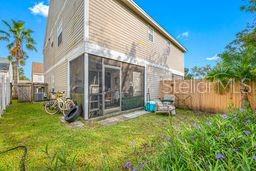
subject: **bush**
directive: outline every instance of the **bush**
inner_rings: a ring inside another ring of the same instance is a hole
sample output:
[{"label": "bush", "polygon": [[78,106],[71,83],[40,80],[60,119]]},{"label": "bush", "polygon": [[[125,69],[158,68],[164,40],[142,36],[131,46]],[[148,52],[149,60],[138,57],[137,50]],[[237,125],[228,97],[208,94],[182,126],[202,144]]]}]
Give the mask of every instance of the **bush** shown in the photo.
[{"label": "bush", "polygon": [[169,131],[170,140],[166,143],[166,147],[163,153],[160,154],[155,161],[149,163],[148,168],[155,170],[256,170],[256,139],[255,135],[256,129],[256,116],[254,112],[250,111],[234,111],[227,115],[221,115],[214,117],[212,117],[206,121],[202,121],[189,128],[182,130],[179,134],[175,134],[173,128]]}]

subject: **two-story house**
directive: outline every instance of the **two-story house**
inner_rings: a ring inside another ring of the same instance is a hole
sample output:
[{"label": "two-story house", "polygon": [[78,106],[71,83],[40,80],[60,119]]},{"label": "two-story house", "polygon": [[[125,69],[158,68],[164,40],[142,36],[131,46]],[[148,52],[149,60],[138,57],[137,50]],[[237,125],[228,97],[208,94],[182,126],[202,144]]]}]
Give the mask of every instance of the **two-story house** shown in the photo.
[{"label": "two-story house", "polygon": [[32,83],[44,83],[44,65],[42,63],[38,63],[34,62],[32,64],[32,73],[31,71],[32,77],[31,77],[32,79]]},{"label": "two-story house", "polygon": [[49,88],[53,88],[57,91],[66,91],[67,95],[83,106],[85,120],[113,113],[142,107],[148,98],[157,98],[160,92],[160,79],[184,78],[184,54],[187,49],[183,46],[132,0],[51,0],[50,5],[44,51],[44,66],[45,82],[49,83]]}]

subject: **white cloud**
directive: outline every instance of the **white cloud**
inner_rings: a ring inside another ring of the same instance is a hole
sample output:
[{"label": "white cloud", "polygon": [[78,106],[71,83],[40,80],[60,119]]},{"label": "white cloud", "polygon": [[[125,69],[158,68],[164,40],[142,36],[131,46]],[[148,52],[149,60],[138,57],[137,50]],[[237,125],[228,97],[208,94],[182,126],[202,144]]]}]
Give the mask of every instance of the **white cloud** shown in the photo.
[{"label": "white cloud", "polygon": [[181,33],[179,36],[178,34],[178,38],[182,38],[185,39],[189,38],[189,32],[185,32]]},{"label": "white cloud", "polygon": [[32,14],[36,15],[40,15],[46,17],[48,16],[49,6],[44,4],[45,3],[41,2],[36,4],[32,7],[28,9],[32,12]]},{"label": "white cloud", "polygon": [[212,57],[205,58],[207,59],[205,60],[212,61],[216,61],[220,59],[220,58],[217,54]]}]

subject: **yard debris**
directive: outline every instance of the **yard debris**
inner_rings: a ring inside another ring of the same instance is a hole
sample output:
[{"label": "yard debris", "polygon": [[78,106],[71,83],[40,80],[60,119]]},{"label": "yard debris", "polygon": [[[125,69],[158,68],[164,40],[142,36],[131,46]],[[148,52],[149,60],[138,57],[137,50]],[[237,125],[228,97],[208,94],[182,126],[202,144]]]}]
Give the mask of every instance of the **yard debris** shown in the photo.
[{"label": "yard debris", "polygon": [[244,131],[244,134],[247,136],[251,135],[251,132],[249,131]]},{"label": "yard debris", "polygon": [[126,163],[125,162],[124,169],[133,169],[133,166],[131,162],[130,161]]},{"label": "yard debris", "polygon": [[61,122],[65,124],[71,128],[83,128],[84,127],[84,123],[80,121],[76,121],[71,123],[66,122],[64,118],[65,117],[61,117]]},{"label": "yard debris", "polygon": [[225,159],[225,155],[221,153],[219,153],[216,155],[216,159],[219,160],[224,160]]}]

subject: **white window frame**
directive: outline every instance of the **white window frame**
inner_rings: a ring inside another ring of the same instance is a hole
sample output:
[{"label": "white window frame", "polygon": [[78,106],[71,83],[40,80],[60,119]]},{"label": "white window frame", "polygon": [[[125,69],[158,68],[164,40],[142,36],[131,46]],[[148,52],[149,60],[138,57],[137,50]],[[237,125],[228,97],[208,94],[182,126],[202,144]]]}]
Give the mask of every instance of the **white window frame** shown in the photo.
[{"label": "white window frame", "polygon": [[[148,26],[148,39],[149,41],[154,43],[155,41],[155,30],[150,26]],[[153,40],[150,39],[150,37],[152,34],[152,38]]]},{"label": "white window frame", "polygon": [[[63,33],[62,22],[61,20],[57,28],[57,45],[58,47],[62,44],[63,40]],[[60,44],[59,43],[59,37],[62,33],[62,40]]]},{"label": "white window frame", "polygon": [[[137,71],[133,71],[133,87],[135,91],[134,92],[135,96],[142,95],[143,95],[142,89],[143,90],[142,82],[143,78],[142,80],[143,75],[142,73]],[[142,94],[137,94],[139,92]]]}]

